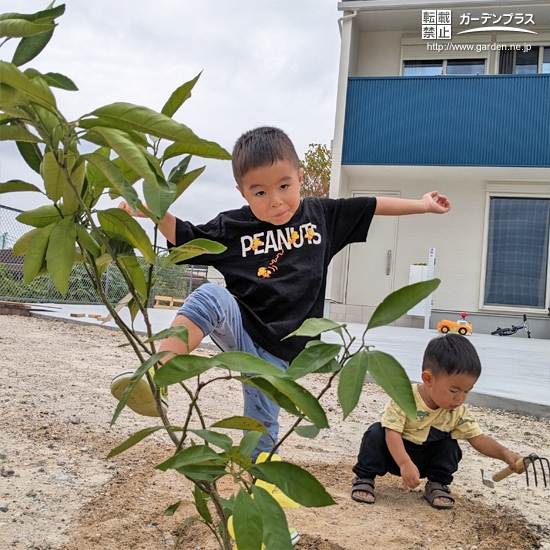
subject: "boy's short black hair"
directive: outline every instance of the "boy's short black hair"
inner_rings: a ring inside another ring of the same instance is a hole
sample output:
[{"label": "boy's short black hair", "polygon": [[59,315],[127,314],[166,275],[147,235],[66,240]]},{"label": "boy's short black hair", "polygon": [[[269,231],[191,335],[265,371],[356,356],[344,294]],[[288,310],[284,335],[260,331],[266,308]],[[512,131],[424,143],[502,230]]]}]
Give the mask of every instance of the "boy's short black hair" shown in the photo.
[{"label": "boy's short black hair", "polygon": [[450,333],[445,335],[431,340],[425,349],[422,366],[422,371],[429,370],[435,375],[442,374],[452,375],[453,374],[467,374],[475,377],[479,377],[481,373],[481,363],[475,347],[471,343],[466,337],[456,334]]},{"label": "boy's short black hair", "polygon": [[289,161],[299,170],[299,159],[291,140],[285,132],[278,128],[265,126],[256,128],[246,132],[239,137],[234,146],[232,154],[232,166],[235,179],[240,186],[241,184],[241,179],[248,171],[262,166],[271,165],[279,160],[284,161]]}]

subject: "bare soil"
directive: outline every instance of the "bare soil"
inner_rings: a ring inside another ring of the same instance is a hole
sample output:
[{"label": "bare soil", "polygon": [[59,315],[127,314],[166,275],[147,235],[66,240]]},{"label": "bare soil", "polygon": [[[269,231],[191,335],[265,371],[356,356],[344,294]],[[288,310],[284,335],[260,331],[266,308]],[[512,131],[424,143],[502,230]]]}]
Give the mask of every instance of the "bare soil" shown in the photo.
[{"label": "bare soil", "polygon": [[[31,318],[0,315],[0,549],[69,550],[158,550],[174,548],[212,550],[217,546],[201,524],[183,525],[185,518],[193,514],[191,484],[174,471],[160,472],[153,467],[174,453],[169,439],[159,431],[128,451],[108,460],[108,452],[138,430],[156,423],[125,409],[114,426],[109,425],[116,403],[109,393],[109,381],[120,369],[135,366],[132,353],[117,330]],[[464,456],[452,487],[456,503],[453,511],[430,509],[420,490],[404,492],[397,477],[388,476],[378,480],[376,505],[358,504],[349,498],[352,469],[364,429],[377,419],[388,397],[375,385],[366,385],[358,408],[344,422],[333,388],[322,398],[332,427],[311,440],[292,435],[283,446],[280,454],[311,471],[331,493],[339,505],[318,509],[299,508],[288,512],[289,522],[301,535],[298,550],[414,549],[449,550],[526,550],[550,547],[550,488],[526,487],[525,476],[513,475],[490,489],[481,484],[480,467],[493,474],[504,464],[477,454],[466,442],[463,446]],[[550,456],[550,421],[471,407],[485,431],[519,453]],[[241,412],[242,400],[239,383],[223,383],[213,387],[203,404],[206,423]],[[170,394],[170,415],[175,425],[185,412],[185,397],[176,390]],[[310,375],[305,383],[314,394],[324,386],[326,375]],[[171,518],[162,515],[165,508],[181,499],[184,503]],[[290,417],[282,413],[283,428],[290,425]],[[223,489],[229,493],[233,488],[226,484]]]}]

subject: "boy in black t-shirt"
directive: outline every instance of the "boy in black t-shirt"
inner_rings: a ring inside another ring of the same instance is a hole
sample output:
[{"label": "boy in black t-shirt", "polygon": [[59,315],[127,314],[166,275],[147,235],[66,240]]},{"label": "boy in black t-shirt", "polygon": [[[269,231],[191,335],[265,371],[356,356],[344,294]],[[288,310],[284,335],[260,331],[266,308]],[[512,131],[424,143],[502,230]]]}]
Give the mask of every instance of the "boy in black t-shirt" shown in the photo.
[{"label": "boy in black t-shirt", "polygon": [[[158,226],[170,246],[179,246],[195,238],[208,238],[226,246],[228,250],[218,255],[204,255],[185,262],[212,265],[225,276],[227,288],[209,284],[202,285],[187,298],[171,326],[186,325],[189,335],[188,345],[176,338],[168,338],[161,343],[160,351],[169,350],[179,354],[192,352],[207,334],[224,351],[245,351],[261,357],[284,370],[303,348],[308,339],[297,337],[281,340],[310,317],[322,317],[328,266],[333,256],[349,243],[365,241],[373,215],[400,215],[431,212],[441,214],[450,210],[450,202],[435,190],[416,200],[382,197],[366,197],[345,199],[299,198],[303,172],[292,142],[282,130],[270,127],[259,127],[243,134],[234,145],[232,164],[238,190],[248,204],[240,209],[224,212],[208,223],[196,226],[167,214]],[[278,435],[278,406],[253,387],[243,384],[244,415],[257,419],[268,429],[269,436],[264,435],[252,455],[254,461],[260,452],[271,450]],[[147,381],[142,379],[135,388],[127,405],[140,414],[159,416]],[[112,380],[111,391],[119,400],[134,371],[124,371]],[[131,214],[136,215],[124,201],[119,206]]]}]

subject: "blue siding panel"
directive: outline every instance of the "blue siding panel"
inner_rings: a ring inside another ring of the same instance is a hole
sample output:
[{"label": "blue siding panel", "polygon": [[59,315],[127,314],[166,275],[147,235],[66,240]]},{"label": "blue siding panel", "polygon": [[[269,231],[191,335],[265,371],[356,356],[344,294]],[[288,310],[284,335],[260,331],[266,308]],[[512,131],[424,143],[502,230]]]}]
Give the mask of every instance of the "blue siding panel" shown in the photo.
[{"label": "blue siding panel", "polygon": [[354,164],[483,166],[550,167],[550,75],[487,75],[481,76],[391,77],[349,77],[344,131],[343,164]]}]

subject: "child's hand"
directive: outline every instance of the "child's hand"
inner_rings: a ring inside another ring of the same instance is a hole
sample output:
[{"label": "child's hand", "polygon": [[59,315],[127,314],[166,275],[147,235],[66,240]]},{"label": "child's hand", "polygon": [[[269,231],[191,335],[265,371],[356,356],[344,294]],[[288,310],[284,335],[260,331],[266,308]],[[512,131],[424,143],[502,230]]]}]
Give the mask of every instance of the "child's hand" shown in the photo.
[{"label": "child's hand", "polygon": [[420,485],[420,474],[418,469],[412,461],[409,461],[400,467],[400,472],[403,484],[404,490],[414,489]]},{"label": "child's hand", "polygon": [[432,192],[425,194],[422,199],[426,206],[426,211],[428,212],[441,214],[445,213],[449,211],[451,207],[450,203],[446,196],[438,193],[438,191],[432,191]]},{"label": "child's hand", "polygon": [[520,474],[524,472],[524,468],[522,467],[516,470],[516,463],[524,458],[523,456],[511,451],[507,451],[506,456],[505,454],[504,460],[513,472]]},{"label": "child's hand", "polygon": [[125,210],[127,213],[134,217],[145,218],[146,216],[140,211],[136,209],[135,211],[132,209],[126,201],[123,201],[119,203],[118,208]]}]

